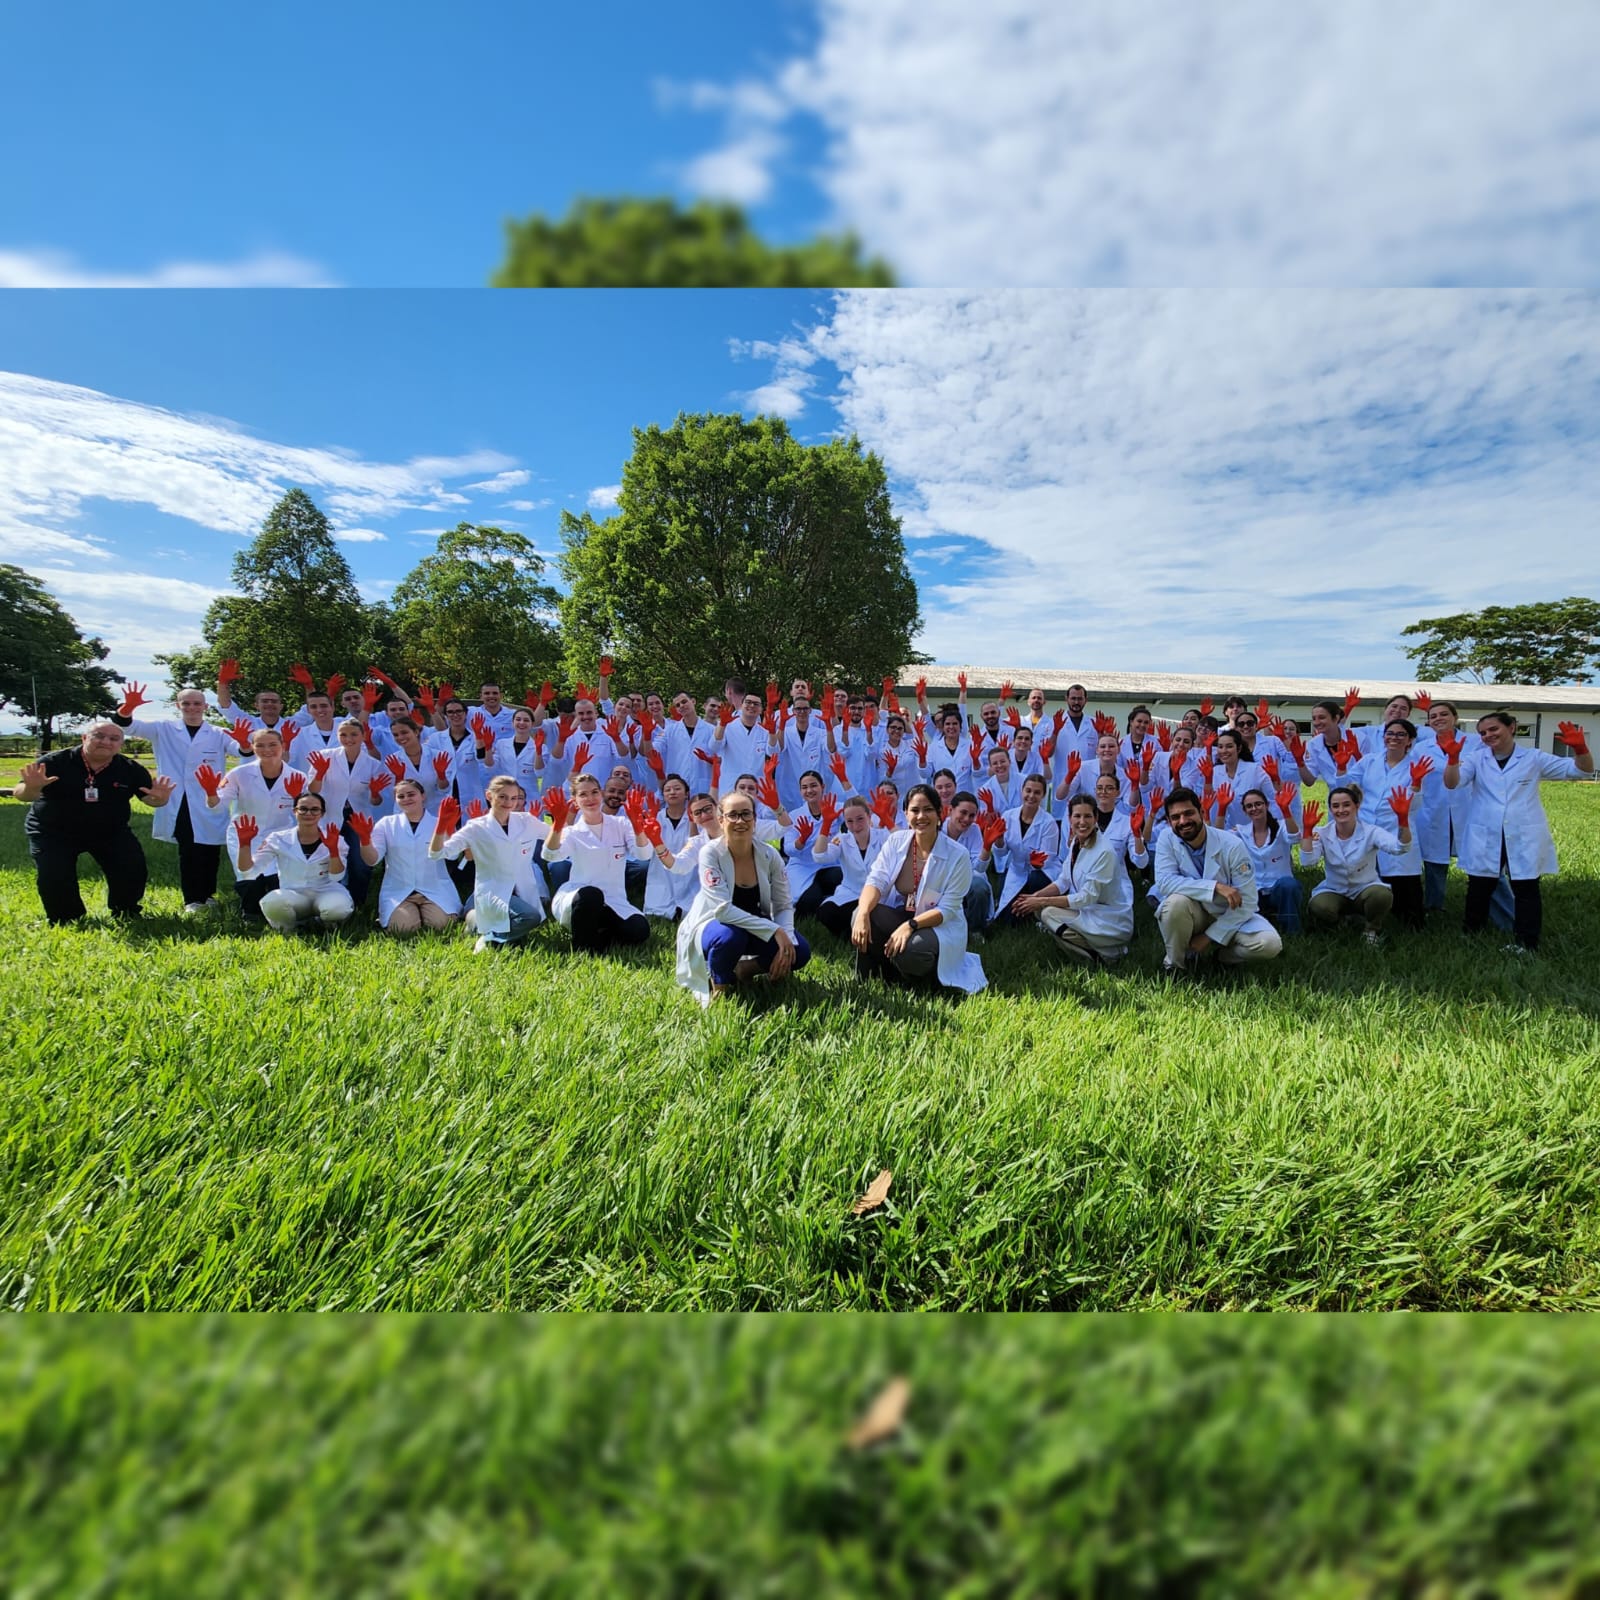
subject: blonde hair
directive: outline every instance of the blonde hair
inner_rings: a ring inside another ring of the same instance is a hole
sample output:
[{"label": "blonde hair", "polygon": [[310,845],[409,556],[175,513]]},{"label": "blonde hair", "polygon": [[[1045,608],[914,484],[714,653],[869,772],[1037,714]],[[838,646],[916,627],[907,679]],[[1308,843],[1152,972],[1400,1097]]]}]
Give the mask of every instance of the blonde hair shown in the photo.
[{"label": "blonde hair", "polygon": [[522,786],[516,778],[507,774],[502,774],[492,779],[486,787],[485,792],[487,796],[491,797],[508,789],[515,791],[520,790]]}]

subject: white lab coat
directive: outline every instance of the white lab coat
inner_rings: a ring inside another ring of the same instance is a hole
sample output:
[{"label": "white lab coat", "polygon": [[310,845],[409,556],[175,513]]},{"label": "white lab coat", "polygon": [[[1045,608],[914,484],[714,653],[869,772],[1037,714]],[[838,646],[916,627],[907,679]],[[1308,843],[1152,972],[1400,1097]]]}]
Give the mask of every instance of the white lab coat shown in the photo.
[{"label": "white lab coat", "polygon": [[780,760],[776,775],[780,796],[787,810],[797,812],[802,804],[799,786],[801,776],[807,771],[816,771],[826,787],[831,777],[828,766],[825,732],[819,718],[813,714],[809,717],[806,732],[801,734],[796,718],[791,720],[784,729]]},{"label": "white lab coat", "polygon": [[1032,871],[1030,856],[1034,851],[1043,850],[1048,857],[1041,870],[1053,878],[1058,868],[1062,844],[1061,827],[1041,804],[1028,828],[1023,829],[1020,805],[1005,813],[1005,832],[992,855],[993,866],[1004,876],[995,912],[1003,911],[1023,889]]},{"label": "white lab coat", "polygon": [[[1413,752],[1393,767],[1387,764],[1386,752],[1381,749],[1352,765],[1344,781],[1356,783],[1362,789],[1361,820],[1379,830],[1393,832],[1398,838],[1398,820],[1389,803],[1389,796],[1397,791],[1410,795],[1411,791],[1409,768],[1412,759],[1421,759]],[[1428,818],[1428,790],[1425,782],[1422,794],[1413,798],[1408,819],[1412,837],[1410,846],[1402,851],[1381,853],[1377,869],[1383,877],[1421,876],[1423,860],[1419,839]]]},{"label": "white lab coat", "polygon": [[1308,866],[1321,859],[1324,869],[1324,879],[1312,892],[1312,898],[1329,893],[1352,897],[1380,883],[1380,856],[1386,852],[1392,856],[1402,852],[1398,834],[1358,819],[1349,839],[1339,838],[1334,824],[1328,823],[1315,831],[1309,843],[1302,840],[1301,863]]},{"label": "white lab coat", "polygon": [[1067,841],[1053,872],[1051,891],[1068,896],[1068,908],[1076,913],[1071,923],[1084,933],[1100,940],[1115,939],[1126,948],[1134,933],[1134,892],[1120,849],[1098,832],[1093,840],[1079,849],[1076,862],[1072,861],[1072,843]]},{"label": "white lab coat", "polygon": [[277,875],[281,890],[315,893],[334,887],[342,888],[345,863],[344,851],[340,852],[338,873],[332,872],[330,855],[325,844],[319,842],[310,855],[306,854],[299,840],[296,828],[292,826],[263,834],[252,843],[252,870],[248,877]]},{"label": "white lab coat", "polygon": [[879,889],[882,904],[893,907],[904,904],[913,914],[938,907],[943,919],[934,930],[940,949],[936,975],[940,984],[969,993],[979,992],[988,985],[979,957],[967,950],[967,929],[963,902],[972,880],[972,859],[967,849],[940,830],[910,899],[904,899],[893,886],[905,862],[915,835],[910,829],[891,833],[884,842],[868,874],[867,883]]},{"label": "white lab coat", "polygon": [[[817,861],[813,853],[813,848],[821,826],[820,819],[811,813],[808,807],[801,806],[794,814],[789,828],[782,833],[781,842],[787,865],[787,874],[792,897],[797,900],[805,891],[824,864]],[[798,840],[798,830],[803,822],[810,822],[810,829],[807,841],[802,847]]]},{"label": "white lab coat", "polygon": [[637,843],[631,821],[624,815],[601,814],[598,827],[592,828],[580,815],[563,830],[559,845],[544,844],[544,858],[547,863],[563,860],[572,861],[572,877],[556,892],[551,913],[561,925],[570,929],[572,904],[579,889],[591,886],[600,888],[607,906],[624,920],[639,913],[626,897],[625,866],[627,859],[650,860],[655,850],[648,840]]},{"label": "white lab coat", "polygon": [[552,831],[546,820],[521,811],[510,813],[504,828],[490,814],[464,822],[442,845],[431,834],[427,852],[432,859],[458,859],[470,847],[475,867],[473,902],[479,935],[505,935],[510,929],[510,900],[514,894],[533,905],[547,898],[547,886],[533,853]]},{"label": "white lab coat", "polygon": [[425,813],[415,829],[403,814],[395,813],[378,820],[373,827],[372,845],[385,869],[379,890],[378,911],[379,926],[386,928],[396,907],[415,891],[451,915],[459,914],[463,906],[441,858],[430,853],[429,849],[436,821]]},{"label": "white lab coat", "polygon": [[710,745],[711,752],[721,758],[719,799],[733,790],[739,777],[749,774],[759,780],[764,777],[764,764],[770,746],[766,730],[759,720],[749,729],[737,718],[722,731],[723,737]]},{"label": "white lab coat", "polygon": [[[676,912],[687,909],[694,897],[697,883],[693,874],[666,868],[653,853],[647,875],[644,909],[647,916],[671,918]],[[686,811],[675,823],[663,809],[658,818],[663,842],[674,857],[674,868],[678,867],[678,857],[684,853],[693,826]]]},{"label": "white lab coat", "polygon": [[229,754],[238,752],[236,740],[212,724],[204,723],[192,733],[182,721],[155,721],[134,717],[127,726],[127,735],[148,740],[152,746],[157,773],[170,778],[179,786],[167,802],[152,812],[152,838],[165,841],[173,841],[179,809],[187,798],[193,838],[197,844],[215,845],[224,842],[229,819],[224,809],[208,810],[205,793],[193,776],[198,767],[205,764],[220,773],[225,771]]},{"label": "white lab coat", "polygon": [[[261,774],[259,760],[239,764],[225,775],[218,791],[219,799],[226,803],[231,814],[226,821],[225,839],[228,857],[238,881],[248,881],[265,875],[260,865],[261,850],[253,848],[253,866],[249,872],[241,872],[238,865],[237,817],[250,815],[259,825],[258,842],[276,831],[294,825],[294,799],[288,792],[286,784],[291,775],[298,774],[310,787],[311,775],[285,764],[270,785]],[[215,808],[221,814],[223,806]]]},{"label": "white lab coat", "polygon": [[771,940],[779,927],[793,938],[795,930],[788,876],[781,855],[769,846],[757,844],[754,849],[761,915],[745,912],[733,904],[734,864],[726,840],[707,840],[698,854],[697,893],[678,929],[676,967],[678,982],[704,1004],[710,1003],[709,965],[701,945],[703,930],[715,920],[747,931],[763,941]]},{"label": "white lab coat", "polygon": [[[1205,930],[1212,943],[1228,945],[1237,933],[1271,933],[1271,924],[1258,911],[1258,890],[1250,855],[1241,840],[1231,832],[1207,826],[1206,845],[1201,869],[1197,872],[1187,845],[1170,828],[1155,840],[1155,893],[1159,902],[1174,894],[1184,894],[1219,914]],[[1241,893],[1239,907],[1231,909],[1218,894],[1218,884],[1229,884]]]},{"label": "white lab coat", "polygon": [[1525,745],[1515,748],[1503,770],[1485,745],[1474,751],[1462,753],[1458,788],[1468,788],[1471,798],[1463,835],[1457,837],[1457,863],[1469,876],[1499,876],[1503,846],[1511,880],[1522,881],[1558,872],[1558,864],[1551,831],[1540,799],[1540,781],[1569,781],[1587,777],[1573,759],[1554,756]]},{"label": "white lab coat", "polygon": [[1275,817],[1279,824],[1275,835],[1259,846],[1255,843],[1253,824],[1247,820],[1234,829],[1249,854],[1259,889],[1286,878],[1294,878],[1294,864],[1292,850],[1293,836],[1290,828],[1283,825],[1281,817]]},{"label": "white lab coat", "polygon": [[374,803],[368,786],[370,780],[381,775],[390,776],[382,762],[362,748],[353,764],[348,761],[341,746],[329,752],[328,770],[322,781],[320,792],[325,802],[327,819],[342,822],[346,805],[374,817],[380,817],[393,811],[393,782],[386,784],[379,802]]},{"label": "white lab coat", "polygon": [[819,869],[836,865],[841,871],[841,882],[823,903],[849,907],[858,901],[873,863],[890,834],[873,824],[865,846],[858,846],[853,835],[842,828],[824,842],[820,840],[812,850]]}]

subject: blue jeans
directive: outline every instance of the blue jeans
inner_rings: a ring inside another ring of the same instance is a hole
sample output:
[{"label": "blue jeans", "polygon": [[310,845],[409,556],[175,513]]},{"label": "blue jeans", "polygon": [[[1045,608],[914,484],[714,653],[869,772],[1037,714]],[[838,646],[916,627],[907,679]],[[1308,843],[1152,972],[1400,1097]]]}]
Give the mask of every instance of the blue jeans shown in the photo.
[{"label": "blue jeans", "polygon": [[572,872],[572,862],[567,859],[553,862],[543,862],[543,868],[552,896],[569,880]]},{"label": "blue jeans", "polygon": [[546,920],[546,913],[540,901],[528,902],[514,893],[508,902],[509,918],[509,928],[505,933],[484,935],[493,942],[501,944],[515,944],[525,939]]},{"label": "blue jeans", "polygon": [[1303,889],[1292,875],[1259,887],[1258,910],[1272,921],[1281,934],[1295,934],[1302,930]]},{"label": "blue jeans", "polygon": [[970,887],[964,899],[964,913],[969,933],[982,932],[988,925],[993,915],[993,894],[986,874],[975,867]]},{"label": "blue jeans", "polygon": [[344,885],[357,908],[363,905],[372,879],[376,869],[368,866],[362,858],[360,842],[350,824],[347,820],[341,828],[341,836],[345,844],[343,854],[346,866]]},{"label": "blue jeans", "polygon": [[[1497,882],[1490,902],[1489,921],[1498,929],[1507,930],[1513,927],[1514,913],[1514,898],[1509,879],[1502,873]],[[1444,905],[1449,864],[1426,862],[1424,866],[1424,910],[1440,910]]]},{"label": "blue jeans", "polygon": [[[759,962],[762,971],[768,970],[778,951],[776,938],[764,940],[749,931],[718,921],[713,921],[702,931],[701,944],[708,961],[711,982],[720,987],[731,987],[735,982],[735,968],[740,958],[753,957]],[[810,961],[810,946],[803,936],[796,932],[791,936],[795,949],[792,971],[802,968]]]}]

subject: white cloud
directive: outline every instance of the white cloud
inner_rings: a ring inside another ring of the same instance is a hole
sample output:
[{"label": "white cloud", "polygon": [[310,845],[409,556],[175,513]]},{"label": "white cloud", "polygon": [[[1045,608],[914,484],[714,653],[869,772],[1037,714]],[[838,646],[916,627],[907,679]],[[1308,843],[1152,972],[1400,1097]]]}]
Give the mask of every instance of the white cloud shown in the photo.
[{"label": "white cloud", "polygon": [[828,147],[819,179],[837,214],[913,282],[1053,284],[1592,283],[1600,269],[1600,120],[1592,113],[1600,11],[1577,3],[1541,6],[1532,14],[1493,0],[1349,0],[1307,8],[1257,0],[1190,8],[1106,0],[1003,0],[978,8],[959,0],[821,0],[816,47],[761,81],[688,93],[686,103],[726,117],[726,142],[690,170],[699,183],[759,200],[769,184],[786,117],[820,119]]},{"label": "white cloud", "polygon": [[621,484],[594,487],[588,492],[587,506],[592,509],[614,509],[617,505],[620,494]]},{"label": "white cloud", "polygon": [[504,503],[506,509],[524,512],[546,509],[554,505],[553,499],[547,498],[536,500],[512,500]]},{"label": "white cloud", "polygon": [[503,493],[525,485],[531,480],[531,472],[524,469],[514,469],[500,472],[488,479],[465,485],[466,490],[486,493]]},{"label": "white cloud", "polygon": [[1594,592],[1600,580],[1593,507],[1600,499],[1600,297],[1576,292],[1396,291],[1044,291],[843,293],[808,343],[839,372],[839,421],[885,459],[916,558],[926,541],[969,540],[967,564],[924,593],[924,648],[946,662],[990,659],[996,637],[1024,637],[1035,664],[1321,672],[1379,665],[1404,673],[1397,632],[1415,618],[1501,601]]},{"label": "white cloud", "polygon": [[680,174],[683,182],[694,193],[754,206],[768,198],[774,186],[774,169],[790,143],[778,130],[793,108],[779,88],[749,80],[725,86],[706,83],[658,85],[658,100],[665,106],[686,105],[692,110],[722,112],[729,128],[724,143],[687,163]]},{"label": "white cloud", "polygon": [[360,528],[338,530],[334,537],[341,542],[359,543],[382,542],[386,541],[387,536],[379,530]]},{"label": "white cloud", "polygon": [[326,269],[306,259],[282,252],[266,252],[235,262],[179,261],[164,263],[144,272],[85,268],[67,252],[0,250],[0,288],[142,288],[335,287]]},{"label": "white cloud", "polygon": [[817,359],[816,352],[801,338],[787,337],[778,341],[729,339],[730,354],[736,359],[749,358],[771,360],[774,368],[771,381],[743,395],[745,409],[756,414],[774,414],[791,421],[804,412],[815,378],[811,371]]}]

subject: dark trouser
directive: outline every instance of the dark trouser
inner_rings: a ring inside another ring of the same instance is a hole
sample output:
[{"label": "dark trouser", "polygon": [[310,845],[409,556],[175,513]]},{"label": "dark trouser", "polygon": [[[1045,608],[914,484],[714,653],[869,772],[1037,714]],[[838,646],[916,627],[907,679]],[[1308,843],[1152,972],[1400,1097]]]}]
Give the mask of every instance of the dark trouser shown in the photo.
[{"label": "dark trouser", "polygon": [[[1051,881],[1042,869],[1032,869],[1018,895],[1037,892],[1050,886]],[[1015,896],[999,919],[1006,926],[1015,928],[1022,925],[1037,926],[1033,918],[1019,918],[1012,909],[1015,903]]]},{"label": "dark trouser", "polygon": [[[714,920],[702,932],[701,943],[708,962],[711,983],[724,988],[734,986],[738,961],[747,957],[755,959],[763,972],[769,970],[778,950],[777,938],[764,939],[746,930]],[[792,970],[799,971],[810,959],[810,947],[803,936],[797,933],[791,936],[795,951]]]},{"label": "dark trouser", "polygon": [[470,900],[475,884],[475,863],[463,856],[453,859],[446,857],[445,863],[447,874],[464,904]]},{"label": "dark trouser", "polygon": [[[1525,880],[1510,880],[1514,904],[1512,930],[1515,941],[1530,951],[1539,947],[1542,929],[1542,901],[1540,881],[1536,878]],[[1469,933],[1481,931],[1489,921],[1491,904],[1500,881],[1499,877],[1469,876],[1468,881],[1464,922],[1464,929]]]},{"label": "dark trouser", "polygon": [[842,870],[836,867],[828,867],[816,872],[811,882],[795,902],[794,911],[796,916],[817,917],[822,903],[842,882]]},{"label": "dark trouser", "polygon": [[871,947],[869,952],[858,956],[858,973],[863,976],[897,976],[909,979],[923,979],[937,972],[939,945],[936,932],[931,929],[920,929],[912,933],[907,943],[898,956],[891,958],[885,953],[885,944],[896,928],[911,920],[911,914],[903,907],[890,908],[879,905],[871,912]]},{"label": "dark trouser", "polygon": [[1425,925],[1423,882],[1421,876],[1390,876],[1380,874],[1382,881],[1391,888],[1393,895],[1391,915],[1396,922],[1410,930],[1421,930]]},{"label": "dark trouser", "polygon": [[649,935],[649,921],[639,912],[624,919],[606,904],[602,890],[592,885],[576,890],[570,917],[570,932],[574,948],[593,953],[601,952],[616,944],[638,945],[647,942]]},{"label": "dark trouser", "polygon": [[261,902],[265,895],[280,887],[277,873],[236,881],[236,888],[241,914],[250,918],[264,920],[261,910]]},{"label": "dark trouser", "polygon": [[642,906],[646,892],[649,862],[630,859],[624,862],[625,893],[631,901]]},{"label": "dark trouser", "polygon": [[815,913],[816,918],[829,933],[842,940],[849,941],[852,923],[858,902],[853,901],[845,904],[823,903],[818,906]]},{"label": "dark trouser", "polygon": [[346,870],[342,881],[355,906],[359,907],[363,905],[376,869],[367,865],[361,854],[361,843],[347,819],[341,828],[341,836],[345,843],[343,854]]},{"label": "dark trouser", "polygon": [[142,848],[130,829],[126,828],[96,839],[75,839],[67,835],[29,834],[28,846],[35,865],[38,893],[49,924],[60,925],[77,921],[87,913],[76,879],[78,857],[86,852],[100,867],[106,880],[108,909],[117,916],[137,916],[147,880],[147,867]]},{"label": "dark trouser", "polygon": [[197,843],[194,838],[188,799],[185,795],[175,822],[174,833],[177,850],[182,898],[185,905],[202,903],[214,897],[216,893],[222,846]]}]

